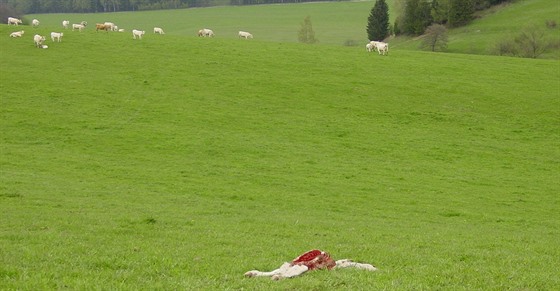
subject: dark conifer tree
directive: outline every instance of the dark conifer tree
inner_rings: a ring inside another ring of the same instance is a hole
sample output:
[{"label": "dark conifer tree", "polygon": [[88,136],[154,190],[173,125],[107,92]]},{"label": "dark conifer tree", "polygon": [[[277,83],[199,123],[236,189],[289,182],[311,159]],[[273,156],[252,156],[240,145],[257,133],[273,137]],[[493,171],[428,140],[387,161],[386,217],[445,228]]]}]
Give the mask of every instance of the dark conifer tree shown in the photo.
[{"label": "dark conifer tree", "polygon": [[389,34],[389,19],[388,6],[385,0],[377,0],[369,15],[368,20],[366,31],[367,31],[368,39],[374,41],[381,41],[386,38]]}]

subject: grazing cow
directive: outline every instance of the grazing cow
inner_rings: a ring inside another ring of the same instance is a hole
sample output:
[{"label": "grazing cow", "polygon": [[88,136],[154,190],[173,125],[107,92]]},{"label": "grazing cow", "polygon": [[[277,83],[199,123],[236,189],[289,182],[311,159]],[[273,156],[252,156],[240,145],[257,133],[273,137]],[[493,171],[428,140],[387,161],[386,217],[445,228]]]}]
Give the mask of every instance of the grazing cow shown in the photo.
[{"label": "grazing cow", "polygon": [[204,28],[204,29],[199,30],[198,34],[199,38],[200,36],[205,37],[212,37],[214,36],[214,32],[210,29],[208,29]]},{"label": "grazing cow", "polygon": [[63,33],[53,32],[51,32],[51,38],[54,43],[55,39],[59,42],[61,42],[61,38],[63,37]]},{"label": "grazing cow", "polygon": [[36,47],[41,48],[43,47],[43,42],[44,42],[46,38],[43,36],[37,34],[35,35],[34,36],[34,42]]},{"label": "grazing cow", "polygon": [[32,22],[32,26],[34,27],[38,27],[40,23],[39,20],[35,19],[33,19]]},{"label": "grazing cow", "polygon": [[70,22],[67,20],[63,20],[62,22],[62,26],[66,29],[68,29]]},{"label": "grazing cow", "polygon": [[12,24],[16,26],[18,26],[18,24],[22,24],[22,20],[17,18],[12,17],[8,17],[8,25],[12,25]]},{"label": "grazing cow", "polygon": [[367,43],[366,45],[366,49],[368,52],[372,52],[375,48],[375,45],[374,44],[370,42],[371,43]]},{"label": "grazing cow", "polygon": [[108,26],[104,24],[96,23],[96,32],[100,30],[105,30],[107,32],[113,27],[109,26]]},{"label": "grazing cow", "polygon": [[110,22],[105,22],[104,24],[108,30],[114,31],[114,29],[116,25],[114,23]]},{"label": "grazing cow", "polygon": [[139,38],[137,39],[142,39],[142,37],[145,33],[145,31],[133,30],[132,31],[133,39]]},{"label": "grazing cow", "polygon": [[154,27],[154,28],[153,30],[155,34],[163,34],[161,35],[165,34],[162,28],[158,27]]},{"label": "grazing cow", "polygon": [[85,25],[81,24],[72,24],[72,30],[73,32],[76,28],[77,29],[81,32],[85,27]]},{"label": "grazing cow", "polygon": [[388,55],[389,48],[388,43],[380,42],[378,42],[376,46],[377,49],[379,54],[382,55]]},{"label": "grazing cow", "polygon": [[243,38],[247,39],[249,38],[253,38],[253,35],[251,33],[243,31],[239,31],[238,34],[239,38]]},{"label": "grazing cow", "polygon": [[12,32],[10,35],[10,37],[16,38],[17,37],[22,37],[22,36],[24,33],[23,29],[22,31],[20,31]]},{"label": "grazing cow", "polygon": [[353,268],[362,269],[370,271],[376,271],[377,268],[369,264],[353,262],[352,260],[345,259],[334,261],[328,253],[316,249],[307,252],[301,255],[290,262],[286,262],[277,269],[269,272],[264,272],[256,270],[249,271],[244,274],[247,277],[258,277],[263,276],[270,277],[274,280],[279,280],[285,278],[292,278],[300,275],[309,270],[322,270],[326,269],[328,270],[340,268]]}]

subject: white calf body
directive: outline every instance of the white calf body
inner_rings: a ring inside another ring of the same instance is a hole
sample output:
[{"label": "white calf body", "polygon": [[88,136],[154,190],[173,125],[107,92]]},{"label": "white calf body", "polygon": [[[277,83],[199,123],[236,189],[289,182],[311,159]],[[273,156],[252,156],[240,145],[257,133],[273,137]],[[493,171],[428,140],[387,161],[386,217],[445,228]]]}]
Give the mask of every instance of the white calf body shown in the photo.
[{"label": "white calf body", "polygon": [[62,22],[62,26],[66,29],[70,28],[69,27],[70,22],[67,20],[63,20]]},{"label": "white calf body", "polygon": [[51,32],[51,39],[54,43],[55,39],[57,42],[61,42],[61,38],[63,37],[63,33],[53,32]]},{"label": "white calf body", "polygon": [[132,31],[133,39],[139,38],[137,39],[142,39],[142,37],[145,33],[145,31],[133,30]]},{"label": "white calf body", "polygon": [[242,38],[248,39],[249,38],[253,38],[253,35],[251,33],[243,31],[239,31],[238,34],[239,37]]},{"label": "white calf body", "polygon": [[12,32],[10,35],[10,37],[22,37],[24,33],[23,29],[22,31],[20,31]]},{"label": "white calf body", "polygon": [[72,24],[72,31],[74,31],[76,29],[81,32],[85,27],[83,24]]},{"label": "white calf body", "polygon": [[17,18],[12,17],[8,17],[8,25],[13,25],[18,26],[18,24],[22,24],[22,20]]},{"label": "white calf body", "polygon": [[43,36],[36,34],[38,35],[34,35],[34,42],[36,47],[41,48],[43,47],[43,42],[44,42],[46,38]]},{"label": "white calf body", "polygon": [[165,34],[162,28],[158,27],[154,27],[153,31],[154,31],[155,34]]}]

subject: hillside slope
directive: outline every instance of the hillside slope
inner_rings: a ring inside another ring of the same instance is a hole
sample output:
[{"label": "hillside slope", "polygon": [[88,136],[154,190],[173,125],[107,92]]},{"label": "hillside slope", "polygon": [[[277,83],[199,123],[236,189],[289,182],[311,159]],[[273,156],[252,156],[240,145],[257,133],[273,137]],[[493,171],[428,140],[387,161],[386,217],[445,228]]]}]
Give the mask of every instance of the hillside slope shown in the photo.
[{"label": "hillside slope", "polygon": [[[558,46],[560,42],[560,2],[555,0],[525,0],[523,1],[517,1],[511,4],[500,5],[491,8],[478,14],[478,18],[474,20],[466,26],[448,30],[449,40],[447,52],[475,54],[496,54],[496,45],[499,41],[508,40],[513,40],[524,28],[535,26],[542,31],[546,38],[557,45],[547,53],[541,56],[543,58],[549,58],[560,59],[560,50]],[[399,37],[391,40],[395,48],[417,50],[421,45],[422,37]],[[547,28],[545,22],[552,19],[559,25],[554,28]]]}]

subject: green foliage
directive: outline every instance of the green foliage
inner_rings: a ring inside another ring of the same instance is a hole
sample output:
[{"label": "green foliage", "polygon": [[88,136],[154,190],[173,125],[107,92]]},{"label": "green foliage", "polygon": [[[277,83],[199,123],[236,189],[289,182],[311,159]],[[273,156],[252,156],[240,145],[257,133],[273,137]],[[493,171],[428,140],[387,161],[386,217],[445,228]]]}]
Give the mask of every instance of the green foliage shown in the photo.
[{"label": "green foliage", "polygon": [[401,28],[402,32],[406,34],[419,35],[423,33],[428,26],[432,23],[431,8],[431,4],[426,0],[407,0],[406,3],[404,15],[402,21],[403,23]]},{"label": "green foliage", "polygon": [[377,0],[369,15],[366,29],[367,35],[369,40],[373,40],[380,41],[384,40],[389,34],[389,15],[388,6],[385,0]]},{"label": "green foliage", "polygon": [[313,29],[310,16],[307,16],[302,23],[299,31],[298,32],[298,41],[303,43],[312,44],[317,42],[318,41],[315,37],[315,33]]},{"label": "green foliage", "polygon": [[456,27],[461,26],[466,24],[472,20],[475,9],[475,5],[474,0],[450,0],[449,12],[448,19],[448,25],[452,27]]}]

